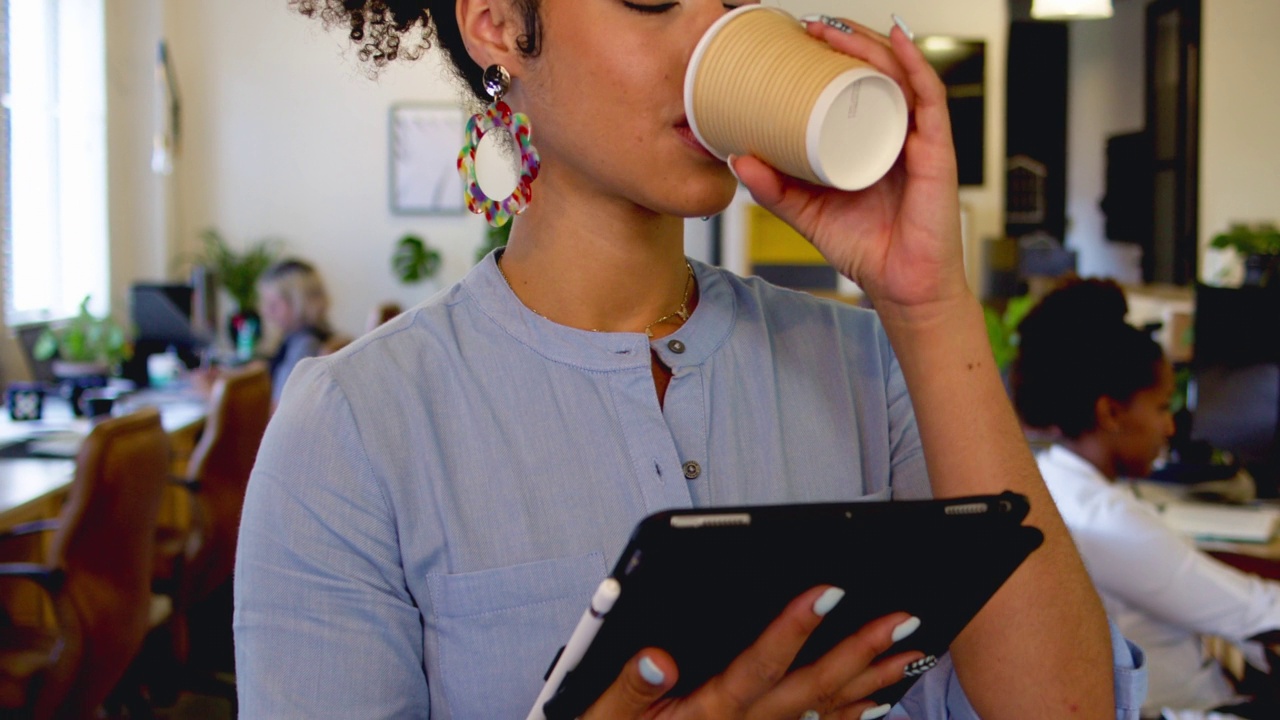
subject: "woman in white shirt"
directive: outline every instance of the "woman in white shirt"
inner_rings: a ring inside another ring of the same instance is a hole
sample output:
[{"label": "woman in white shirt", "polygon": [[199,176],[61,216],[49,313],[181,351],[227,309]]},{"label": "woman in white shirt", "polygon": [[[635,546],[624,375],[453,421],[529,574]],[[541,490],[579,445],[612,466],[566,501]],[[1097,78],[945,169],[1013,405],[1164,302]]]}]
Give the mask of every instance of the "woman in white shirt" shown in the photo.
[{"label": "woman in white shirt", "polygon": [[[1052,432],[1055,443],[1038,456],[1038,465],[1112,618],[1123,634],[1146,650],[1149,666],[1149,693],[1143,712],[1157,717],[1163,708],[1206,710],[1240,703],[1242,699],[1216,662],[1205,659],[1200,637],[1214,634],[1237,644],[1280,627],[1280,585],[1239,571],[1211,558],[1170,529],[1117,478],[1145,477],[1175,429],[1169,405],[1175,388],[1174,374],[1159,345],[1146,334],[1124,322],[1127,307],[1122,290],[1114,282],[1089,280],[1070,283],[1047,296],[1020,325],[1021,353],[1012,376],[1015,404],[1026,426]],[[1260,700],[1231,711],[1244,717],[1280,717],[1274,705],[1259,709]]]}]

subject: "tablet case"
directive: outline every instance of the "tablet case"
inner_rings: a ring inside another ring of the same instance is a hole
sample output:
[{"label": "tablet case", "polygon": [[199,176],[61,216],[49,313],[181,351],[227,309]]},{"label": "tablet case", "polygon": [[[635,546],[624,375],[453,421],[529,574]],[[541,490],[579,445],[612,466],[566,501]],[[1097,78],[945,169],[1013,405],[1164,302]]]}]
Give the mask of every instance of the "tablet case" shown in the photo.
[{"label": "tablet case", "polygon": [[[902,610],[922,619],[921,628],[885,653],[889,655],[915,649],[934,656],[943,654],[955,637],[1024,559],[1044,541],[1039,529],[1021,524],[1029,509],[1025,496],[1008,493],[943,500],[840,503],[682,510],[654,514],[640,522],[611,575],[622,584],[621,594],[582,660],[543,709],[548,720],[578,718],[618,676],[625,663],[644,647],[662,647],[675,658],[680,677],[670,696],[687,695],[729,665],[796,596],[817,585],[830,584],[846,590],[846,596],[822,622],[797,657],[792,667],[808,665],[869,621]],[[870,696],[877,703],[896,703],[920,675],[909,677]]]}]

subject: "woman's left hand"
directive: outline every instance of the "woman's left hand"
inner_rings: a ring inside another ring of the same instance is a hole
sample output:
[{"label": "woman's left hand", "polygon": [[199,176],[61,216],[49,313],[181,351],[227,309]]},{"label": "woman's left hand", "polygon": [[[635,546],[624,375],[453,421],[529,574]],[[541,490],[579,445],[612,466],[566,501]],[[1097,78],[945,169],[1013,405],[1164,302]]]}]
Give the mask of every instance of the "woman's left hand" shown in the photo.
[{"label": "woman's left hand", "polygon": [[809,32],[844,53],[863,59],[896,80],[904,92],[911,117],[903,154],[885,177],[867,189],[850,192],[815,185],[781,174],[754,156],[732,158],[734,171],[758,203],[794,227],[813,244],[838,271],[855,281],[881,310],[893,304],[906,308],[953,299],[967,292],[960,235],[957,172],[944,85],[918,48],[898,27],[887,38],[848,20],[842,21],[856,30],[852,35],[818,22],[808,24]]}]

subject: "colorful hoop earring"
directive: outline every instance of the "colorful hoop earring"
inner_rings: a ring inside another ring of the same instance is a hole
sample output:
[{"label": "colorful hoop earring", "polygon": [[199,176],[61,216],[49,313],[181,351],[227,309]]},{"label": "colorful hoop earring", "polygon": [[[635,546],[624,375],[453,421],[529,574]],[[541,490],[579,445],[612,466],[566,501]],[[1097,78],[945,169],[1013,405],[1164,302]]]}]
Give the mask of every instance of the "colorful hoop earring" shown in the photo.
[{"label": "colorful hoop earring", "polygon": [[[502,65],[488,66],[483,75],[484,87],[493,100],[483,112],[471,116],[465,129],[465,141],[458,158],[457,167],[464,184],[466,204],[471,212],[484,215],[490,226],[499,227],[527,208],[532,198],[531,183],[538,175],[540,164],[538,152],[531,142],[531,123],[524,113],[514,113],[502,98],[510,86],[510,75]],[[502,200],[490,199],[480,187],[475,166],[476,153],[484,134],[499,127],[505,129],[518,144],[520,152],[520,176],[511,194]]]}]

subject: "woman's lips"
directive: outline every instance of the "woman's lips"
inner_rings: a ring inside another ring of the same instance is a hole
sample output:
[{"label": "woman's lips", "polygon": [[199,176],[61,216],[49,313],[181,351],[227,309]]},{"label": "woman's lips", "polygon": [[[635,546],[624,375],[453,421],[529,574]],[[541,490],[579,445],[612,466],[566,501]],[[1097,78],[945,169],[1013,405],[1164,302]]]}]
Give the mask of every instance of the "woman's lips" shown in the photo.
[{"label": "woman's lips", "polygon": [[713,154],[699,141],[686,120],[682,120],[675,125],[675,131],[687,145],[704,155],[719,161],[719,159]]}]

